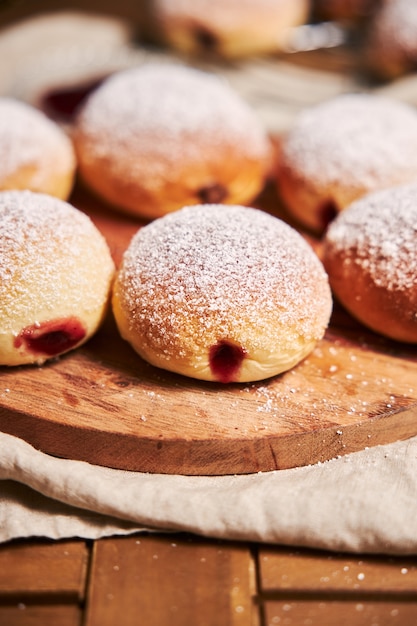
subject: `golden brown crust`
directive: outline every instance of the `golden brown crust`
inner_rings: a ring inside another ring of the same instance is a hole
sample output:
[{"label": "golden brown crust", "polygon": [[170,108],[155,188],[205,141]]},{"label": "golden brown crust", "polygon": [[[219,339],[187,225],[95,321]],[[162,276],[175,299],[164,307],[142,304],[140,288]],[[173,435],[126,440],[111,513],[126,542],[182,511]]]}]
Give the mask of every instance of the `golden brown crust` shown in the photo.
[{"label": "golden brown crust", "polygon": [[241,382],[266,378],[291,368],[308,354],[323,335],[330,316],[331,300],[327,277],[319,260],[311,248],[297,232],[280,220],[258,210],[240,206],[200,205],[185,208],[164,217],[141,229],[134,238],[125,254],[115,282],[113,294],[113,310],[121,334],[144,359],[159,367],[199,379],[224,382]]},{"label": "golden brown crust", "polygon": [[60,127],[50,120],[41,112],[22,102],[7,98],[0,98],[0,190],[22,190],[26,189],[55,196],[63,200],[67,199],[72,188],[75,174],[76,164],[74,151],[71,141]]},{"label": "golden brown crust", "polygon": [[334,294],[346,309],[367,327],[384,336],[403,342],[417,343],[417,249],[415,243],[415,226],[417,218],[417,185],[399,187],[368,195],[352,205],[337,217],[327,232],[324,240],[323,259]]},{"label": "golden brown crust", "polygon": [[231,90],[214,76],[185,67],[150,64],[139,68],[119,73],[104,83],[88,100],[76,123],[74,138],[81,174],[87,183],[106,200],[125,211],[147,218],[155,218],[189,204],[208,202],[245,203],[253,199],[263,187],[272,157],[272,148],[265,131],[250,108]]},{"label": "golden brown crust", "polygon": [[[254,198],[264,186],[270,157],[251,158],[233,147],[225,145],[219,149],[209,141],[205,142],[204,136],[200,135],[199,140],[201,152],[194,158],[179,159],[169,167],[162,176],[153,173],[150,165],[154,158],[161,164],[160,156],[149,151],[136,157],[135,166],[140,174],[134,177],[127,174],[129,168],[131,157],[124,164],[123,155],[119,155],[117,172],[107,158],[88,161],[82,131],[77,136],[80,171],[86,183],[110,204],[132,214],[149,219],[154,219],[189,204],[199,204],[205,201],[223,202],[228,204],[245,203]],[[185,143],[189,139],[184,137]]]},{"label": "golden brown crust", "polygon": [[336,214],[367,193],[392,186],[417,181],[417,115],[413,108],[405,104],[382,97],[365,94],[346,94],[322,103],[303,112],[283,139],[277,173],[277,183],[279,192],[288,209],[302,225],[317,233],[322,233]]},{"label": "golden brown crust", "polygon": [[99,326],[107,309],[114,270],[114,266],[106,242],[88,217],[70,205],[52,196],[25,191],[0,192],[0,364],[9,366],[44,362],[80,345],[89,339]]}]

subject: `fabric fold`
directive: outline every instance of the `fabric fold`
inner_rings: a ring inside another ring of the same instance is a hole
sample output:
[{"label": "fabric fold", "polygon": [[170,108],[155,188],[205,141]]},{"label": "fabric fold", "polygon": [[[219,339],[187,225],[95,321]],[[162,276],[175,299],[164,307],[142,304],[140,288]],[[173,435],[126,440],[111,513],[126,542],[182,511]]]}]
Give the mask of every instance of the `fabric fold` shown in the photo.
[{"label": "fabric fold", "polygon": [[207,537],[261,542],[360,553],[417,554],[417,438],[369,449],[319,464],[287,470],[236,476],[187,476],[137,473],[96,466],[84,462],[60,459],[44,454],[18,438],[0,433],[0,540],[33,535],[55,538],[76,536],[96,538],[113,534],[124,534],[142,530],[184,531]]}]

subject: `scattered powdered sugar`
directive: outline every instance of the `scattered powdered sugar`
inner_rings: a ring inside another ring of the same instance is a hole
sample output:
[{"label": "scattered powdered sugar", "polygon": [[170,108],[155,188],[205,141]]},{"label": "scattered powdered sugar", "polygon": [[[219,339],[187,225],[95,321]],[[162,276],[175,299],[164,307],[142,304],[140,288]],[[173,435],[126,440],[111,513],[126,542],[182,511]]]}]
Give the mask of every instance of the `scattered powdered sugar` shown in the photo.
[{"label": "scattered powdered sugar", "polygon": [[270,150],[266,132],[250,107],[226,83],[214,75],[176,64],[149,63],[136,68],[117,73],[108,79],[90,96],[77,119],[75,138],[80,137],[80,154],[83,159],[100,159],[111,164],[115,172],[119,168],[124,177],[141,176],[140,158],[146,159],[146,167],[150,175],[166,176],[184,159],[205,161],[207,148],[233,148],[233,153],[242,153],[253,159],[264,159]]},{"label": "scattered powdered sugar", "polygon": [[[0,98],[0,180],[4,179],[13,174],[19,169],[25,167],[34,168],[40,180],[49,175],[50,169],[56,170],[61,167],[65,172],[74,159],[72,147],[70,141],[59,127],[42,113],[34,108],[22,102],[9,98]],[[35,174],[34,183],[36,184],[37,179]]]},{"label": "scattered powdered sugar", "polygon": [[284,161],[307,179],[322,185],[349,186],[371,190],[388,186],[392,182],[405,183],[417,180],[417,114],[413,108],[407,104],[374,95],[364,94],[345,94],[306,110],[301,114],[288,134],[283,147]]},{"label": "scattered powdered sugar", "polygon": [[133,331],[145,336],[162,350],[192,352],[195,346],[215,343],[224,338],[253,350],[264,350],[266,355],[293,346],[300,340],[316,340],[322,337],[330,315],[331,299],[326,275],[320,261],[306,241],[292,228],[280,220],[256,209],[238,206],[200,205],[181,209],[149,224],[137,233],[125,254],[116,285]]},{"label": "scattered powdered sugar", "polygon": [[88,217],[67,203],[47,195],[24,191],[0,192],[0,333],[21,331],[14,327],[28,317],[33,324],[39,321],[37,315],[41,310],[44,316],[49,311],[53,320],[58,305],[61,312],[68,306],[75,316],[79,311],[89,311],[101,305],[110,281],[113,266],[106,242]]},{"label": "scattered powdered sugar", "polygon": [[330,226],[326,235],[326,244],[334,251],[341,251],[346,257],[346,262],[353,262],[361,266],[372,279],[375,284],[393,290],[406,290],[415,288],[417,280],[417,183],[393,188],[371,194],[354,203],[339,215]]}]

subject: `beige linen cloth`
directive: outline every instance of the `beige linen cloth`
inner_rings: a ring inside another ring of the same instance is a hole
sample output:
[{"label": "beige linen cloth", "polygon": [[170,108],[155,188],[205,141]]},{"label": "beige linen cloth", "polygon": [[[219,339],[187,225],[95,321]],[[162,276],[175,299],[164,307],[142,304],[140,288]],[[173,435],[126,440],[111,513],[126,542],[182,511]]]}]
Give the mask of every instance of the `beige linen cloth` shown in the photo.
[{"label": "beige linen cloth", "polygon": [[20,439],[0,432],[0,540],[37,536],[57,539],[75,537],[96,538],[145,530],[185,531],[208,537],[265,542],[342,551],[393,554],[417,554],[417,437],[405,441],[372,448],[323,463],[300,468],[239,476],[203,477],[138,473],[109,469],[82,462],[55,458],[38,451]]}]

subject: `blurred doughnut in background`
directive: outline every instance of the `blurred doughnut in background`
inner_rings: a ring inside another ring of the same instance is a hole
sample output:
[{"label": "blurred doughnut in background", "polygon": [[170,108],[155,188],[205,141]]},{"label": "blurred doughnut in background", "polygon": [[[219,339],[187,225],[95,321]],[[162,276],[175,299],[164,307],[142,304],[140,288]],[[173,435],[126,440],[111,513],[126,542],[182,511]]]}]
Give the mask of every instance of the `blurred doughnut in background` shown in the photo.
[{"label": "blurred doughnut in background", "polygon": [[365,41],[365,55],[366,63],[370,70],[375,76],[385,80],[391,80],[417,69],[417,2],[410,0],[385,0],[375,13],[369,25]]},{"label": "blurred doughnut in background", "polygon": [[310,12],[310,0],[154,0],[152,4],[152,12],[157,34],[161,41],[183,53],[190,55],[212,54],[220,57],[231,58],[282,50],[286,46],[291,33],[291,29],[308,21]]}]

